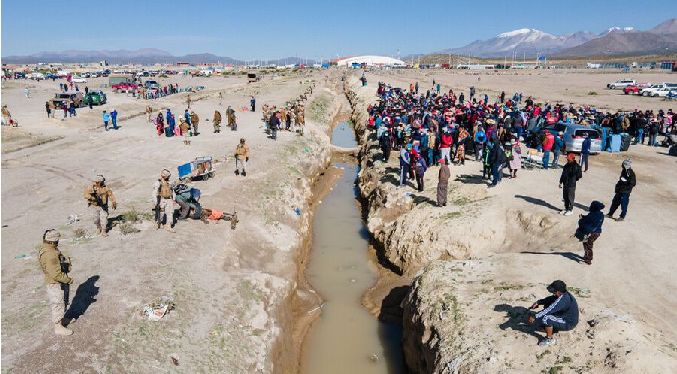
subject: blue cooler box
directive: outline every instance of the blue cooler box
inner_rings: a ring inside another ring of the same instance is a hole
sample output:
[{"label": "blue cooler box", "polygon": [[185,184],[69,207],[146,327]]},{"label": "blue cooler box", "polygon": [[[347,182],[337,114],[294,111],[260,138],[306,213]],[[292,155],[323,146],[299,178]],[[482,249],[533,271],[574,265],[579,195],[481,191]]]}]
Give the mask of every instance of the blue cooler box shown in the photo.
[{"label": "blue cooler box", "polygon": [[190,163],[188,163],[178,166],[178,172],[179,178],[182,178],[191,174],[192,172],[192,163],[188,162]]}]

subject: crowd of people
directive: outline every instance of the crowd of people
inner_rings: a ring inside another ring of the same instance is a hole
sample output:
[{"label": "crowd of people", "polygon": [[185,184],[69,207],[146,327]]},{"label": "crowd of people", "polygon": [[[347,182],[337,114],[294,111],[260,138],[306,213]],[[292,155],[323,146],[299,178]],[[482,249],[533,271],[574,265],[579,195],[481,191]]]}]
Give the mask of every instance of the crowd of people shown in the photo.
[{"label": "crowd of people", "polygon": [[[408,90],[379,83],[377,91],[379,102],[368,107],[368,124],[378,140],[384,162],[389,162],[392,149],[399,151],[399,188],[406,186],[409,179],[415,180],[417,191],[424,191],[424,175],[430,167],[438,165],[437,206],[446,206],[451,163],[465,164],[467,152],[474,154],[474,160],[482,165],[482,179],[490,179],[489,188],[501,182],[506,167],[510,178],[515,178],[522,167],[522,155],[532,147],[543,153],[542,168],[559,167],[559,155],[567,155],[559,181],[565,207],[559,213],[565,216],[573,215],[576,185],[588,168],[588,156],[591,151],[591,141],[588,136],[583,141],[579,157],[567,150],[561,133],[540,130],[559,123],[580,124],[598,130],[602,136],[625,133],[634,136],[636,143],[643,144],[645,133],[649,135],[649,145],[657,145],[657,135],[668,136],[675,133],[676,114],[671,110],[604,113],[589,106],[539,104],[529,97],[523,101],[521,92],[509,98],[503,92],[491,103],[488,96],[478,97],[473,87],[466,98],[465,93],[455,94],[453,90],[440,94],[440,84],[433,81],[433,89],[419,93],[419,83],[411,84]],[[553,331],[573,329],[578,321],[578,307],[574,297],[567,290],[565,282],[557,280],[547,288],[553,295],[535,302],[532,308],[544,306],[543,311],[529,317],[529,323],[535,323],[546,332],[546,336],[538,345],[554,344]],[[595,200],[589,205],[587,214],[579,216],[578,227],[574,235],[583,245],[584,253],[580,262],[592,265],[594,243],[601,235],[605,216],[603,203]],[[611,206],[605,217],[611,218],[620,206],[621,212],[616,221],[623,221],[627,214],[630,195],[636,184],[636,177],[630,159],[622,163]],[[555,159],[549,160],[551,152]]]},{"label": "crowd of people", "polygon": [[[670,110],[624,112],[620,110],[614,113],[598,111],[594,107],[543,103],[537,103],[529,96],[523,101],[522,93],[516,93],[508,99],[503,91],[492,103],[486,94],[482,97],[478,97],[473,87],[467,97],[462,92],[457,96],[453,90],[439,94],[440,85],[433,83],[433,89],[422,92],[418,92],[418,84],[411,84],[409,91],[379,83],[378,92],[381,99],[377,104],[369,106],[369,125],[376,130],[386,160],[392,149],[400,150],[401,171],[400,184],[404,184],[408,178],[415,179],[416,164],[437,165],[440,159],[444,158],[447,164],[454,162],[464,164],[467,154],[473,154],[484,166],[484,178],[491,178],[493,187],[501,181],[503,168],[509,168],[511,178],[516,178],[521,165],[521,158],[527,146],[543,153],[542,162],[543,168],[559,167],[560,157],[567,152],[562,132],[542,131],[559,123],[584,125],[599,131],[602,150],[610,147],[610,134],[626,134],[635,138],[635,143],[657,145],[659,136],[665,137],[663,143],[671,144],[673,136],[677,134],[675,124],[677,113]],[[587,171],[591,140],[583,141],[580,161]],[[404,155],[406,150],[412,157]]]}]

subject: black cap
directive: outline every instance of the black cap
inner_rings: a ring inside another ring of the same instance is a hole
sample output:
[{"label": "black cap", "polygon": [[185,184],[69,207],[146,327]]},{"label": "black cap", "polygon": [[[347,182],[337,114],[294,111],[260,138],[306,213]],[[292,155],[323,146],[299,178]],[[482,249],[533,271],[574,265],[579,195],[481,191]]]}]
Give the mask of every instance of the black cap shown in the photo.
[{"label": "black cap", "polygon": [[567,290],[566,284],[562,281],[560,280],[556,280],[551,283],[547,288],[548,292],[554,293],[558,291],[562,293],[566,292]]}]

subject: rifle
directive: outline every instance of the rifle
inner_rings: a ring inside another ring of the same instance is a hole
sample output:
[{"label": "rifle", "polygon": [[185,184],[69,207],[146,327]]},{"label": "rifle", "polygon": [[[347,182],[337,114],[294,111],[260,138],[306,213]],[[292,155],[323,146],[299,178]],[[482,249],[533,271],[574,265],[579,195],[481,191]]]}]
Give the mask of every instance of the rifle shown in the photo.
[{"label": "rifle", "polygon": [[160,180],[160,183],[156,192],[156,200],[155,204],[154,209],[155,222],[157,223],[157,227],[158,229],[161,227],[162,223],[162,216],[160,206],[161,198],[160,194],[160,190],[162,185]]},{"label": "rifle", "polygon": [[155,219],[156,222],[158,226],[159,229],[162,223],[162,217],[160,209],[160,204],[161,198],[158,194],[156,197],[156,203],[154,207]]}]

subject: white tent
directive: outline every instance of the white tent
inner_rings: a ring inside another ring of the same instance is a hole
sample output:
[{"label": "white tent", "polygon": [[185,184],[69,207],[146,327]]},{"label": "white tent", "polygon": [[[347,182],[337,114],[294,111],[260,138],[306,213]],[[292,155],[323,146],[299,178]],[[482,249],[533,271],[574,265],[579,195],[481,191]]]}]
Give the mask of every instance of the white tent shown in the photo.
[{"label": "white tent", "polygon": [[341,59],[337,60],[337,66],[346,66],[350,67],[353,63],[361,64],[365,64],[368,66],[406,66],[405,62],[401,60],[385,56],[372,56],[369,55],[365,56],[358,56]]}]

